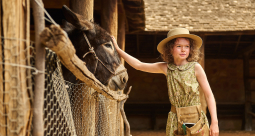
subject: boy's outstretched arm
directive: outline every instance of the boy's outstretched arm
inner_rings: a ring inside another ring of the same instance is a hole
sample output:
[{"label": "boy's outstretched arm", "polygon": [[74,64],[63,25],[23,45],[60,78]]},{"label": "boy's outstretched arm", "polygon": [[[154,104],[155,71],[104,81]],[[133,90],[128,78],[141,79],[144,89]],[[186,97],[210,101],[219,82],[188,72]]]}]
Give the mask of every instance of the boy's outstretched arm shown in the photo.
[{"label": "boy's outstretched arm", "polygon": [[133,57],[122,50],[120,49],[116,42],[115,38],[113,37],[112,36],[112,40],[116,50],[119,54],[129,65],[138,70],[151,73],[162,73],[166,75],[167,69],[167,64],[166,62],[150,63],[144,63]]},{"label": "boy's outstretched arm", "polygon": [[216,108],[216,104],[214,96],[211,89],[205,73],[201,65],[200,64],[196,64],[195,67],[195,73],[198,81],[204,93],[208,106],[208,108],[210,112],[211,118],[210,135],[213,136],[218,136],[219,134],[218,121]]}]

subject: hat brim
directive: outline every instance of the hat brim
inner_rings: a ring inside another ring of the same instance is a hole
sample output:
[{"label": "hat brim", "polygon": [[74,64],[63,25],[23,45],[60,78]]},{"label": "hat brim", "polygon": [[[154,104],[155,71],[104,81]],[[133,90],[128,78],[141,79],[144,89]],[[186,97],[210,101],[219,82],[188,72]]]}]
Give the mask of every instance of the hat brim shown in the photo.
[{"label": "hat brim", "polygon": [[199,36],[191,34],[181,34],[177,35],[173,35],[175,36],[168,37],[164,39],[158,44],[157,49],[162,55],[164,52],[164,47],[166,44],[166,43],[175,38],[184,37],[190,38],[194,40],[195,41],[195,45],[198,49],[199,48],[201,47],[203,42],[201,38]]}]

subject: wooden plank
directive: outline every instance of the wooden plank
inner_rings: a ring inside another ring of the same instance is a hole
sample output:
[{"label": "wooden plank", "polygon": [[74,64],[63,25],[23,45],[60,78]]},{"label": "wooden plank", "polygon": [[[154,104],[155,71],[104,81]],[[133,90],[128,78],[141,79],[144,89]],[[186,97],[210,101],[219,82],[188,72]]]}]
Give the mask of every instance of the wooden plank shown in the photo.
[{"label": "wooden plank", "polygon": [[[5,126],[6,125],[5,114],[4,97],[4,75],[2,74],[0,74],[0,135],[4,136],[6,135],[6,131]],[[3,30],[2,29],[3,16],[2,15],[2,0],[0,0],[0,16],[1,14],[0,21],[0,36],[2,37]],[[3,41],[1,37],[0,40],[1,45],[0,52],[0,62],[4,62],[3,60],[4,58],[2,57],[4,52],[3,52],[2,48],[4,45],[2,41]],[[0,71],[4,72],[3,66],[4,65],[0,64]]]},{"label": "wooden plank", "polygon": [[[29,104],[28,107],[29,105],[29,111],[30,113],[28,119],[29,119],[27,124],[26,127],[27,132],[26,134],[27,136],[30,135],[31,131],[32,121],[33,114],[31,97],[33,96],[32,91],[33,91],[32,88],[32,80],[31,69],[27,69],[27,73],[26,74],[28,78],[27,79],[27,86],[31,88],[27,88],[27,95],[29,96],[27,96]],[[27,57],[26,62],[27,65],[30,66],[31,66],[30,60],[31,52],[32,52],[30,46],[30,0],[26,0],[25,4],[26,10],[25,8],[26,14],[26,35],[25,39],[27,39],[26,42],[26,49],[27,47],[26,53],[25,51]]]},{"label": "wooden plank", "polygon": [[[6,135],[11,136],[15,136],[19,134],[13,132],[18,129],[18,124],[20,124],[16,121],[18,120],[17,100],[14,100],[16,99],[18,90],[17,91],[18,86],[17,85],[19,80],[17,76],[17,67],[12,66],[8,65],[5,65],[4,80],[5,78],[5,89],[4,102],[6,113]],[[20,20],[17,20],[17,16],[18,16],[16,11],[18,7],[17,6],[18,2],[14,0],[9,0],[11,1],[3,1],[2,5],[3,9],[3,33],[5,38],[9,37],[10,38],[18,38],[18,33],[16,33],[17,28],[18,30],[17,22]],[[9,63],[18,64],[17,62],[17,58],[12,56],[19,53],[17,51],[18,40],[5,40],[4,49],[4,53],[5,63]]]},{"label": "wooden plank", "polygon": [[244,54],[243,57],[243,75],[244,79],[245,95],[245,116],[244,123],[245,121],[244,127],[246,131],[252,131],[252,117],[249,113],[251,110],[251,102],[250,104],[251,99],[250,82],[244,77],[248,77],[249,75],[249,54]]},{"label": "wooden plank", "polygon": [[[26,68],[20,67],[18,69],[18,78],[20,83],[19,86],[20,90],[18,94],[21,102],[19,109],[21,109],[19,114],[23,113],[24,116],[19,116],[21,119],[23,124],[21,125],[24,126],[19,132],[19,135],[22,136],[29,135],[29,130],[27,130],[28,127],[30,123],[31,111],[31,106],[27,89],[27,85],[26,78],[27,80]],[[18,17],[18,22],[19,24],[17,33],[19,33],[18,39],[26,39],[27,34],[26,29],[30,26],[26,27],[27,23],[26,21],[30,22],[30,20],[26,20],[27,17],[26,12],[27,8],[30,8],[27,2],[27,0],[20,0],[17,6],[18,7],[16,11],[17,11]],[[18,48],[19,55],[18,58],[18,64],[25,65],[27,65],[26,60],[28,56],[25,56],[28,54],[24,51],[26,51],[27,46],[25,41],[19,41]]]}]

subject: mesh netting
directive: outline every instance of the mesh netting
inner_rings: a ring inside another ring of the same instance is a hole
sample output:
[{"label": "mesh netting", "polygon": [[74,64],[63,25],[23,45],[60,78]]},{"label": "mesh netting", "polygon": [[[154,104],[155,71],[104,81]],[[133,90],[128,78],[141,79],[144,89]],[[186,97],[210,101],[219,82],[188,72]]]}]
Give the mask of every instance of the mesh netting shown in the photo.
[{"label": "mesh netting", "polygon": [[69,82],[64,80],[62,74],[61,69],[61,65],[55,54],[49,50],[47,51],[46,66],[47,70],[46,79],[47,87],[45,91],[44,118],[45,126],[45,134],[50,136],[55,135],[67,135],[90,136],[115,136],[120,135],[120,114],[117,102],[106,98],[104,96],[97,93],[92,88],[88,87],[85,83],[75,84]]},{"label": "mesh netting", "polygon": [[[61,64],[54,52],[46,48],[45,82],[44,103],[44,135],[47,136],[96,136],[120,136],[120,113],[117,102],[106,98],[95,91],[84,83],[74,84],[64,80],[61,71]],[[28,42],[26,41],[21,41],[17,42],[17,40],[5,38],[5,43],[11,46],[3,46],[2,42],[1,58],[0,69],[2,73],[0,77],[0,136],[13,135],[32,135],[32,112],[34,81],[34,77],[33,73],[36,72],[34,59],[35,55],[34,49],[32,45],[28,46],[23,49],[19,48],[20,42]],[[9,44],[14,40],[16,40],[15,44]]]}]

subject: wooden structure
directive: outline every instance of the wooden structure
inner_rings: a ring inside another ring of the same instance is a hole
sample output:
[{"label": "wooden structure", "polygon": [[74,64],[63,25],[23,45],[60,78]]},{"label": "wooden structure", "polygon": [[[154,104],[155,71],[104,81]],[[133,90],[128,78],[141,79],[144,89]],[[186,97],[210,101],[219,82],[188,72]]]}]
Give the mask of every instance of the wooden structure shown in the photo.
[{"label": "wooden structure", "polygon": [[30,26],[30,0],[18,0],[20,1],[12,0],[8,1],[4,0],[0,2],[1,15],[0,20],[1,30],[0,28],[1,39],[0,60],[1,64],[0,69],[1,72],[0,77],[0,135],[8,135],[12,136],[25,135],[29,135],[30,132],[27,132],[26,128],[30,128],[31,126],[32,114],[32,104],[30,100],[30,96],[31,94],[27,88],[31,87],[31,70],[25,71],[28,70],[24,67],[22,67],[30,64],[30,49],[29,51],[30,43],[30,32],[29,34]]},{"label": "wooden structure", "polygon": [[[118,26],[118,35],[117,33],[118,44],[130,54],[140,59],[158,58],[159,54],[156,49],[156,45],[163,39],[165,38],[168,30],[177,27],[186,27],[193,33],[199,35],[204,40],[204,46],[202,46],[201,51],[204,52],[204,58],[200,63],[203,67],[205,59],[225,59],[232,60],[239,59],[244,59],[244,77],[246,96],[245,104],[228,104],[228,106],[221,104],[217,104],[219,116],[223,116],[232,115],[241,118],[244,105],[247,107],[245,111],[247,125],[246,130],[250,130],[251,126],[251,119],[252,115],[251,110],[252,102],[250,97],[251,83],[254,78],[249,76],[247,58],[254,59],[255,57],[254,51],[247,53],[253,49],[254,45],[255,30],[251,17],[249,20],[249,8],[251,11],[254,4],[252,3],[247,3],[245,10],[236,5],[245,5],[245,1],[222,1],[219,3],[214,3],[207,0],[203,2],[189,2],[192,7],[188,9],[180,6],[187,1],[176,1],[160,0],[161,4],[159,6],[157,1],[145,0],[118,0],[118,24],[113,27]],[[156,108],[159,107],[165,108],[168,112],[170,107],[165,104],[154,106],[145,108],[147,104],[137,104],[135,105],[126,103],[127,112],[127,116],[132,113],[136,112],[128,106],[137,106],[141,109],[146,108],[140,113],[149,114],[151,121],[151,129],[155,129],[156,118],[157,114],[163,114]],[[45,7],[59,24],[61,24],[62,15],[61,14],[61,8],[64,4],[71,8],[70,0],[58,0],[56,1],[44,0]],[[101,0],[94,0],[94,21],[102,26],[104,25],[102,14],[103,15],[107,16],[105,11],[104,15],[101,11],[105,10],[105,4],[102,4]],[[177,14],[176,9],[183,12],[181,14]],[[217,4],[222,4],[223,7],[217,6]],[[214,9],[213,7],[219,7],[218,9]],[[116,13],[116,4],[114,10]],[[197,9],[196,6],[202,7]],[[196,11],[200,9],[200,13]],[[151,111],[152,109],[157,109],[153,111]],[[203,6],[199,6],[200,3]],[[201,18],[202,15],[205,18]],[[116,33],[116,30],[112,30]],[[145,26],[145,21],[147,22]],[[147,110],[151,108],[148,112]]]}]

